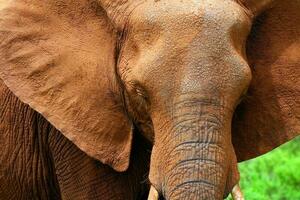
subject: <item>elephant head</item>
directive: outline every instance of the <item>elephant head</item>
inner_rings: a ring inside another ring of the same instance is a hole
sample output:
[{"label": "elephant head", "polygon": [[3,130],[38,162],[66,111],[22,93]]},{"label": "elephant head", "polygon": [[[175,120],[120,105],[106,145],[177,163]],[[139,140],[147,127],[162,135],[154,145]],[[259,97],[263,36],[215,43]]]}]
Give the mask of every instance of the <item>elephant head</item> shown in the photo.
[{"label": "elephant head", "polygon": [[134,127],[153,143],[149,180],[157,192],[166,199],[221,199],[230,192],[239,179],[237,162],[255,157],[271,150],[300,133],[300,67],[299,16],[300,1],[275,1],[271,9],[264,11],[273,2],[269,0],[201,0],[197,1],[165,0],[44,0],[9,0],[0,13],[0,77],[15,95],[42,115],[68,138],[87,154],[121,172],[128,168]]}]

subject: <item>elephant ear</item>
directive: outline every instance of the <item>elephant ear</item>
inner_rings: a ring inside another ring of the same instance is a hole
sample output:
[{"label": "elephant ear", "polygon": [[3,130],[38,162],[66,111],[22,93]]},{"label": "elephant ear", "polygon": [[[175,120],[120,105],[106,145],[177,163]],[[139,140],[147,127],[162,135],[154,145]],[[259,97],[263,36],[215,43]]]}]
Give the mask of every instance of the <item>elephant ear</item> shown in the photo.
[{"label": "elephant ear", "polygon": [[275,2],[272,8],[258,16],[248,40],[247,49],[247,53],[249,64],[252,69],[253,79],[249,89],[248,94],[237,109],[233,121],[233,142],[236,152],[239,161],[246,160],[263,154],[292,139],[300,133],[300,22],[300,0],[292,1],[279,1]]},{"label": "elephant ear", "polygon": [[122,100],[115,73],[116,57],[116,34],[102,8],[94,0],[66,0],[62,1],[42,0],[11,0],[6,2],[0,13],[0,77],[14,94],[41,114],[70,140],[75,143],[78,147],[89,155],[112,167],[118,171],[125,171],[128,167],[132,139],[131,124],[123,109]]}]

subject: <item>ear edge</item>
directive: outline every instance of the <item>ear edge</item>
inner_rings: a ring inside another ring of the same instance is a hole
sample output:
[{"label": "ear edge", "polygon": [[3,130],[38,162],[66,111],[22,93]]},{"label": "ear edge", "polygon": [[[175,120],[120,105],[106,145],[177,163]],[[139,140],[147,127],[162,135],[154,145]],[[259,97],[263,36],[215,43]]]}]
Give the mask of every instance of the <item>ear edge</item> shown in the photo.
[{"label": "ear edge", "polygon": [[263,12],[267,9],[271,7],[275,0],[235,0],[248,11],[247,14],[252,18],[254,18]]},{"label": "ear edge", "polygon": [[[5,66],[12,65],[16,68],[15,63],[9,63],[10,61],[6,60],[5,54],[7,53],[3,47],[4,43],[0,44],[0,53],[2,56],[0,59],[1,66],[0,75],[2,80],[15,95],[23,102],[27,104],[32,108],[43,116],[56,128],[62,132],[67,138],[75,143],[78,147],[89,155],[99,160],[103,163],[109,165],[117,171],[126,171],[129,165],[130,155],[132,140],[131,124],[127,119],[123,119],[123,117],[127,117],[121,113],[113,113],[118,116],[114,116],[121,121],[116,123],[122,123],[122,126],[118,124],[117,128],[108,126],[112,125],[110,121],[104,128],[114,129],[113,130],[114,133],[123,132],[127,132],[120,136],[117,142],[118,145],[121,146],[120,150],[111,148],[105,151],[99,150],[99,146],[97,146],[89,141],[84,141],[85,137],[81,129],[75,129],[79,126],[71,127],[69,121],[70,119],[65,120],[63,116],[58,113],[52,113],[53,108],[47,108],[44,103],[41,105],[39,99],[35,99],[34,95],[36,94],[32,87],[28,86],[28,79],[27,74],[23,74],[23,78],[19,79],[14,79],[14,75],[18,75],[21,73],[11,73],[11,71],[7,71]],[[108,141],[108,143],[102,144],[105,147],[109,147],[113,143],[112,139],[119,136],[113,135]],[[97,50],[97,55],[103,54],[105,60],[110,60],[110,56],[106,57],[107,52],[99,52],[99,54]],[[102,119],[101,123],[104,121],[107,113],[102,113]],[[97,29],[101,25],[106,24],[105,20],[99,19],[104,23],[96,26]],[[4,31],[7,31],[1,29],[1,34],[9,35]],[[110,97],[106,95],[101,95],[107,100]],[[9,28],[9,32],[10,31],[14,32],[15,30]],[[104,136],[99,137],[106,137],[108,133],[104,133]],[[7,19],[0,19],[1,23]],[[39,69],[40,66],[35,65],[36,69]],[[111,108],[111,104],[108,105],[108,109]],[[79,1],[79,5],[81,3],[86,1]],[[126,139],[126,141],[119,141],[122,139]],[[98,31],[98,35],[103,33]],[[69,32],[71,36],[74,32]],[[15,43],[19,42],[16,39],[14,42]],[[28,65],[28,69],[33,67]],[[97,134],[95,139],[99,139]],[[59,43],[56,46],[61,47]],[[107,65],[111,63],[107,61]],[[104,32],[106,31],[106,27],[102,27],[105,28]],[[9,68],[13,68],[12,66],[7,67]],[[17,81],[22,79],[22,81],[20,82]],[[41,25],[37,23],[38,27]],[[56,38],[49,38],[49,40]],[[105,71],[103,69],[99,72]],[[21,4],[24,2],[18,2]],[[17,16],[20,13],[16,13]],[[88,31],[94,31],[93,29]],[[14,28],[15,24],[12,25]],[[99,15],[98,17],[103,17]],[[71,122],[74,124],[74,121]],[[101,51],[102,45],[100,49]],[[73,29],[69,30],[72,31]]]},{"label": "ear edge", "polygon": [[268,152],[284,143],[297,137],[300,133],[300,81],[299,77],[300,73],[299,63],[300,59],[300,42],[299,44],[300,28],[299,23],[300,17],[299,13],[300,5],[300,1],[278,1],[272,8],[266,11],[263,15],[259,16],[248,39],[247,50],[247,54],[248,60],[252,69],[253,77],[249,90],[249,97],[244,100],[238,107],[236,115],[233,119],[233,135],[232,139],[239,161],[251,159]]},{"label": "ear edge", "polygon": [[[122,149],[119,154],[113,155],[107,155],[107,153],[102,153],[98,151],[96,146],[86,142],[75,136],[82,133],[75,133],[77,129],[68,130],[69,126],[65,123],[62,123],[64,120],[58,116],[50,114],[47,110],[33,101],[23,96],[22,92],[14,87],[10,82],[5,79],[5,77],[0,69],[0,75],[3,82],[9,89],[20,101],[30,106],[34,110],[40,114],[51,124],[58,130],[69,140],[75,144],[81,150],[91,157],[95,158],[103,163],[108,165],[118,172],[125,172],[128,168],[130,164],[130,153],[132,144],[132,136],[133,138],[132,128],[128,129],[123,131],[129,132],[130,137],[129,140],[131,142]],[[111,157],[116,159],[107,159]]]}]

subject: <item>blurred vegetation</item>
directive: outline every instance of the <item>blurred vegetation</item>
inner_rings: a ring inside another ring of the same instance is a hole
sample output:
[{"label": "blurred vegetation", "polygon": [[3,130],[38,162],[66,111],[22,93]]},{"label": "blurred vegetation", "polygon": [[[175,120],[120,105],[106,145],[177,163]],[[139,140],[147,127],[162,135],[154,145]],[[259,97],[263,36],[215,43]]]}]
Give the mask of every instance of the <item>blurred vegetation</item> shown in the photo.
[{"label": "blurred vegetation", "polygon": [[[239,164],[239,168],[241,176],[240,184],[246,200],[300,200],[300,137],[295,139],[262,156]],[[230,196],[227,200],[231,200]]]}]

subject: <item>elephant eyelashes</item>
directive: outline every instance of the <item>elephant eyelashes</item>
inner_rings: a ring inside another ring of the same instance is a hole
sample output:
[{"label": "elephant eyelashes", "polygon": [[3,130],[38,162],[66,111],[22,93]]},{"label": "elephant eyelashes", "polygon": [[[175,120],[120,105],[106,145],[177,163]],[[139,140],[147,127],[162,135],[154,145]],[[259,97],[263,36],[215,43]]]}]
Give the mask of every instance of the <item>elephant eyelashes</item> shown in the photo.
[{"label": "elephant eyelashes", "polygon": [[144,91],[140,88],[136,88],[135,90],[137,94],[138,95],[143,98],[146,99],[148,98]]},{"label": "elephant eyelashes", "polygon": [[145,105],[149,103],[149,97],[147,93],[144,88],[141,87],[139,83],[133,82],[133,83],[131,82],[128,84],[129,86],[128,92],[132,99],[134,99],[135,103],[137,103],[141,105]]}]

